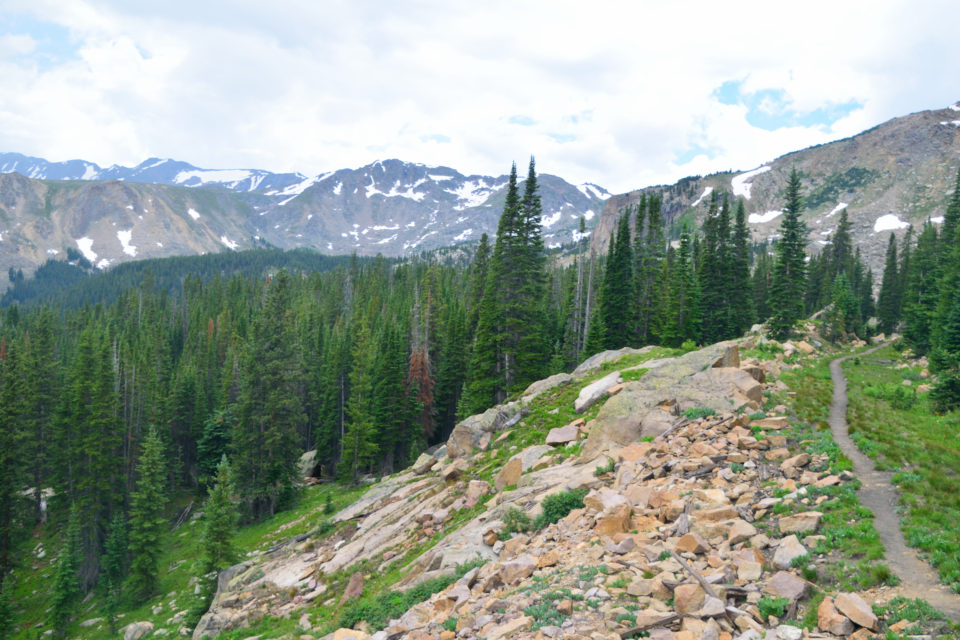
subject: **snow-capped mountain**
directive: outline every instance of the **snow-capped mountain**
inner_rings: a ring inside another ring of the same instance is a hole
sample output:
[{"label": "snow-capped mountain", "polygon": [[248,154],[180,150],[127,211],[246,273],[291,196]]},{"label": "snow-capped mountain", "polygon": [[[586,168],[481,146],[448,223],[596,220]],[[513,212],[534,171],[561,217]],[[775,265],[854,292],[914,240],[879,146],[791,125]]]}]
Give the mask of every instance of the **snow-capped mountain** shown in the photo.
[{"label": "snow-capped mountain", "polygon": [[[0,274],[12,267],[29,272],[46,259],[65,257],[67,250],[78,251],[102,268],[127,260],[273,245],[281,248],[310,247],[328,253],[403,255],[479,239],[482,233],[494,234],[502,208],[507,176],[466,176],[453,169],[391,160],[379,161],[357,169],[344,169],[314,176],[293,173],[277,174],[260,170],[208,170],[175,160],[150,159],[134,167],[103,167],[81,160],[54,162],[13,153],[0,154]],[[548,247],[572,241],[582,215],[591,228],[610,193],[595,184],[573,185],[554,175],[538,175],[543,205],[543,236]]]}]

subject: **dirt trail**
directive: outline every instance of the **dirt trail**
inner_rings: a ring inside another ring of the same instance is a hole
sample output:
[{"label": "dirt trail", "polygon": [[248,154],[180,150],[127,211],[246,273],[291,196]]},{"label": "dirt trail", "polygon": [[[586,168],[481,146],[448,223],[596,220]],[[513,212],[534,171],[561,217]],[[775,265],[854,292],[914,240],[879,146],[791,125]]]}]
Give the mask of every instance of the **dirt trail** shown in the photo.
[{"label": "dirt trail", "polygon": [[[874,513],[874,525],[885,548],[885,562],[901,580],[901,584],[897,589],[902,596],[910,598],[921,598],[956,621],[960,621],[960,597],[939,582],[937,572],[918,557],[916,551],[907,546],[899,525],[899,517],[896,511],[898,500],[897,490],[891,483],[892,473],[876,471],[870,458],[861,453],[849,436],[846,415],[848,403],[847,383],[842,371],[842,361],[854,356],[846,356],[830,362],[830,371],[833,384],[833,394],[829,422],[834,438],[846,456],[853,462],[855,472],[862,484],[858,494],[860,502]],[[885,344],[856,355],[861,356],[874,352]]]}]

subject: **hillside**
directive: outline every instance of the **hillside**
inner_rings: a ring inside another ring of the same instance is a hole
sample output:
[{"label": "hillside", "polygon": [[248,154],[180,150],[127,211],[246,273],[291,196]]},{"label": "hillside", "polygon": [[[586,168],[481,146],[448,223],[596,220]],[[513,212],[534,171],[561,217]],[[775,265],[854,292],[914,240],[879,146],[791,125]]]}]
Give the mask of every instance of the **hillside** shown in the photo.
[{"label": "hillside", "polygon": [[885,249],[891,229],[901,237],[910,223],[917,229],[928,218],[936,222],[943,216],[948,198],[954,187],[960,155],[960,102],[947,108],[920,112],[894,119],[850,138],[790,153],[746,172],[728,172],[684,179],[672,185],[650,187],[610,197],[599,219],[592,242],[594,250],[604,252],[620,210],[638,201],[642,193],[652,191],[662,193],[664,214],[677,228],[685,221],[695,224],[705,214],[710,192],[724,191],[745,199],[753,240],[760,241],[772,239],[777,231],[784,187],[789,174],[795,167],[801,175],[806,208],[803,218],[808,228],[808,250],[817,251],[827,245],[839,211],[846,207],[852,226],[852,237],[876,275],[882,271]]},{"label": "hillside", "polygon": [[[507,176],[465,176],[452,169],[387,160],[356,169],[343,169],[312,177],[247,170],[203,170],[178,161],[151,159],[134,168],[114,167],[103,169],[83,161],[53,163],[16,154],[0,154],[0,272],[18,268],[29,274],[47,259],[66,259],[68,251],[80,252],[99,269],[138,259],[200,254],[267,246],[284,249],[311,248],[325,253],[400,256],[478,240],[483,233],[494,234],[502,207]],[[572,241],[582,215],[591,227],[608,194],[596,185],[573,186],[557,176],[539,175],[545,243],[551,247]]]}]

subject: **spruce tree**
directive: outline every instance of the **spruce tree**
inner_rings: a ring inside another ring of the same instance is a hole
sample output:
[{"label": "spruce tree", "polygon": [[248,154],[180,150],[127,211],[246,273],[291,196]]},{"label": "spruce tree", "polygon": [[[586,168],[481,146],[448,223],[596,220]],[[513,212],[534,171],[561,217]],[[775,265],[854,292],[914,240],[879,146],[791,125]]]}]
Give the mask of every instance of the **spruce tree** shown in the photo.
[{"label": "spruce tree", "polygon": [[903,335],[906,344],[919,355],[927,355],[932,345],[932,335],[934,328],[934,316],[939,296],[940,265],[938,261],[938,245],[937,230],[928,220],[918,236],[916,245],[910,255],[909,270],[906,276],[903,305],[904,330]]},{"label": "spruce tree", "polygon": [[750,270],[750,233],[747,225],[745,207],[743,199],[738,197],[732,240],[729,276],[729,285],[730,297],[728,306],[729,310],[729,317],[727,323],[731,330],[731,336],[742,336],[752,325],[755,318],[755,307],[751,291]]},{"label": "spruce tree", "polygon": [[137,487],[131,496],[129,546],[132,559],[130,577],[130,588],[137,597],[143,599],[153,595],[156,589],[163,536],[167,523],[163,513],[167,500],[165,489],[166,463],[163,444],[156,430],[151,428],[143,442],[142,451],[137,466]]},{"label": "spruce tree", "polygon": [[233,540],[238,518],[238,513],[231,469],[225,454],[217,468],[215,481],[205,504],[204,511],[201,549],[203,574],[219,571],[231,565],[237,559],[237,551]]},{"label": "spruce tree", "polygon": [[777,242],[775,248],[776,258],[773,270],[770,294],[770,304],[772,315],[769,320],[771,335],[780,340],[786,339],[803,314],[804,288],[806,275],[805,262],[806,227],[800,216],[802,206],[800,175],[793,169],[787,183],[784,208]]},{"label": "spruce tree", "polygon": [[358,482],[362,472],[370,469],[376,459],[378,450],[378,433],[373,414],[373,376],[376,353],[367,318],[362,318],[359,325],[352,353],[353,365],[350,375],[350,395],[346,405],[347,425],[343,441],[343,449],[338,466],[338,473],[342,479]]},{"label": "spruce tree", "polygon": [[877,311],[880,330],[886,334],[894,332],[899,321],[899,286],[900,280],[898,272],[896,236],[891,232],[886,253],[885,263],[877,307]]},{"label": "spruce tree", "polygon": [[116,631],[117,610],[122,590],[122,585],[128,570],[128,534],[125,520],[122,514],[118,513],[113,517],[105,545],[104,553],[101,563],[102,571],[100,582],[103,595],[103,604],[102,609],[111,630]]},{"label": "spruce tree", "polygon": [[69,519],[62,545],[57,558],[57,562],[52,589],[52,600],[51,618],[55,634],[59,637],[65,637],[81,593],[80,578],[78,574],[82,560],[81,549],[79,515],[76,505],[72,504],[70,510]]},{"label": "spruce tree", "polygon": [[281,501],[291,495],[299,456],[298,433],[304,418],[303,407],[296,394],[300,375],[293,306],[293,284],[287,271],[281,269],[267,285],[262,311],[253,318],[251,334],[243,354],[236,423],[231,438],[232,460],[237,472],[238,490],[252,518],[258,520],[273,515]]},{"label": "spruce tree", "polygon": [[599,299],[601,320],[605,329],[604,344],[605,349],[616,349],[633,344],[635,336],[635,316],[632,299],[635,289],[632,270],[633,260],[628,212],[622,212],[616,228],[611,234],[610,246]]}]

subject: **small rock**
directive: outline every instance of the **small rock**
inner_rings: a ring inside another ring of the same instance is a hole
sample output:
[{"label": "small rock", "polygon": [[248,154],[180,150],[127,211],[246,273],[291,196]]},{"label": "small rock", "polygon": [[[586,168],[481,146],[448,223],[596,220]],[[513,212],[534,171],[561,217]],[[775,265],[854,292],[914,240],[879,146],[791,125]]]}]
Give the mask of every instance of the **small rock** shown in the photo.
[{"label": "small rock", "polygon": [[785,597],[791,600],[796,600],[803,597],[809,589],[809,583],[802,579],[786,571],[780,571],[773,576],[763,587],[763,592],[776,597]]},{"label": "small rock", "polygon": [[823,514],[819,512],[812,511],[810,512],[805,512],[790,516],[781,517],[778,524],[781,533],[785,534],[796,533],[803,533],[816,531],[818,527]]},{"label": "small rock", "polygon": [[679,539],[676,544],[676,551],[680,553],[685,552],[689,552],[697,554],[707,552],[710,548],[710,546],[700,535],[691,532],[686,534]]},{"label": "small rock", "polygon": [[139,622],[135,622],[127,625],[120,630],[123,635],[123,640],[139,640],[154,630],[154,623],[147,621],[143,621]]},{"label": "small rock", "polygon": [[682,616],[689,614],[699,609],[703,606],[705,599],[705,593],[702,587],[698,584],[684,584],[677,586],[674,590],[674,607],[678,614]]},{"label": "small rock", "polygon": [[847,616],[857,624],[872,630],[877,630],[878,626],[878,618],[873,612],[870,606],[866,604],[860,596],[854,593],[841,593],[836,597],[835,605],[840,612]]},{"label": "small rock", "polygon": [[820,604],[817,609],[818,621],[818,626],[821,630],[836,635],[846,636],[851,634],[854,629],[852,621],[838,611],[834,605],[834,599],[828,596]]},{"label": "small rock", "polygon": [[779,569],[787,569],[791,567],[791,564],[794,559],[808,554],[808,551],[795,535],[793,534],[782,539],[774,555],[773,562],[774,566]]},{"label": "small rock", "polygon": [[579,437],[580,427],[577,421],[561,427],[551,429],[546,438],[545,443],[549,445],[557,446],[576,441]]},{"label": "small rock", "polygon": [[736,519],[730,526],[727,531],[728,540],[731,545],[747,540],[758,533],[757,529],[752,525],[741,519]]}]

